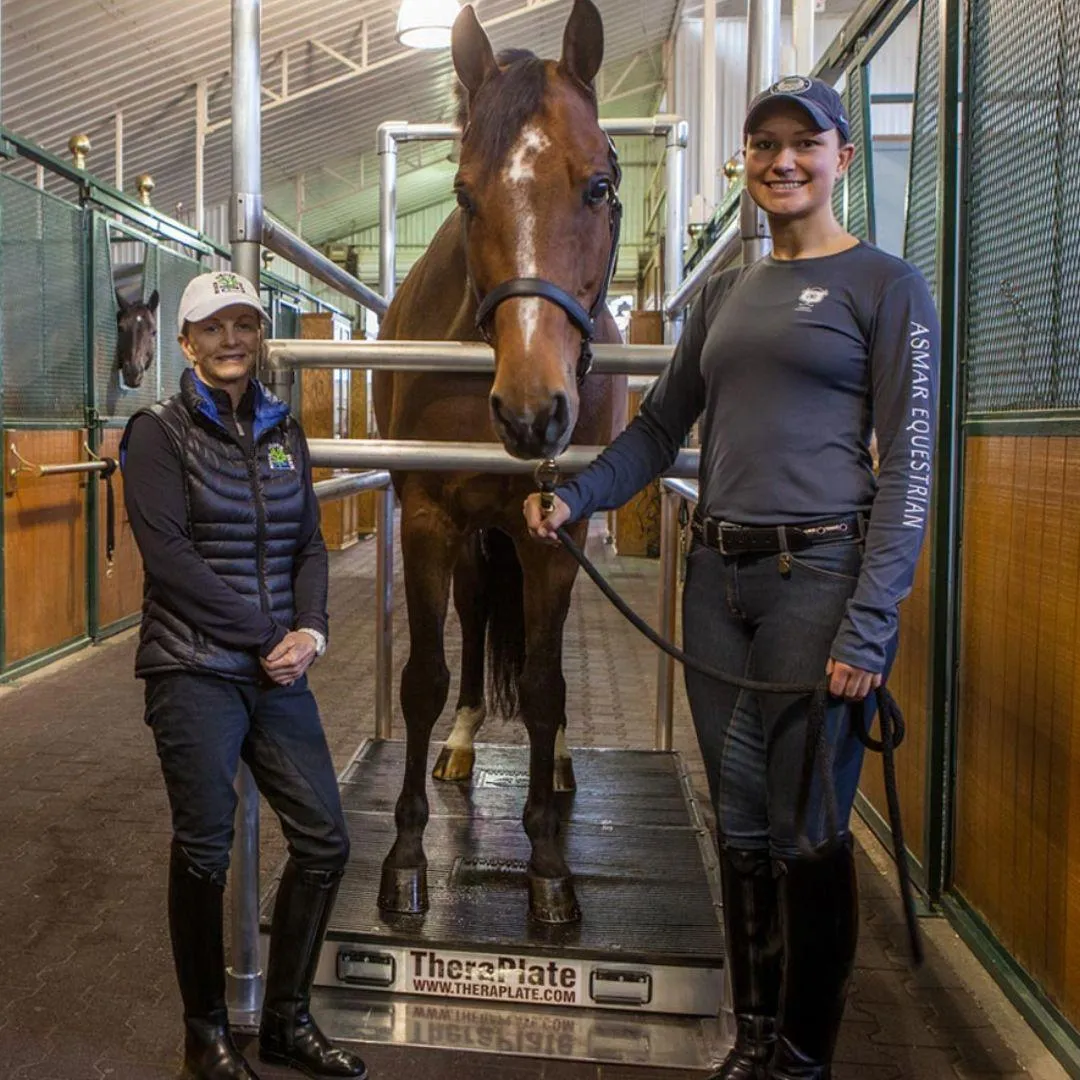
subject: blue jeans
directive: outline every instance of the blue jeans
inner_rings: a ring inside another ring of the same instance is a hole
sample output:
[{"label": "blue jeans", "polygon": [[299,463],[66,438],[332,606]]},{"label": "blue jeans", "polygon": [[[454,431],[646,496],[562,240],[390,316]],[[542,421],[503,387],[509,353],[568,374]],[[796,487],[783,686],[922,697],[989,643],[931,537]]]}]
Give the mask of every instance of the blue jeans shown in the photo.
[{"label": "blue jeans", "polygon": [[301,868],[332,872],[343,868],[349,856],[349,839],[333,767],[313,693],[308,689],[306,675],[289,687],[236,683],[207,674],[169,673],[146,678],[146,720],[153,732],[171,807],[174,838],[192,864],[212,876],[223,875],[229,864],[237,797],[233,784],[241,759],[249,766],[258,787],[280,819],[290,855]]},{"label": "blue jeans", "polygon": [[[807,684],[822,681],[834,638],[857,581],[862,555],[861,543],[839,542],[817,545],[792,554],[789,572],[783,574],[777,554],[725,556],[696,542],[688,556],[684,596],[684,643],[688,654],[726,672],[765,682]],[[796,834],[796,808],[803,765],[810,697],[745,692],[686,668],[686,688],[707,775],[721,844],[739,850],[769,850],[774,858],[796,858],[802,853]],[[825,732],[833,763],[831,779],[839,815],[840,837],[846,836],[864,751],[853,724],[870,724],[874,707],[872,694],[867,703],[852,706],[829,697]],[[805,822],[808,842],[816,847],[833,839],[820,770],[816,771]]]}]

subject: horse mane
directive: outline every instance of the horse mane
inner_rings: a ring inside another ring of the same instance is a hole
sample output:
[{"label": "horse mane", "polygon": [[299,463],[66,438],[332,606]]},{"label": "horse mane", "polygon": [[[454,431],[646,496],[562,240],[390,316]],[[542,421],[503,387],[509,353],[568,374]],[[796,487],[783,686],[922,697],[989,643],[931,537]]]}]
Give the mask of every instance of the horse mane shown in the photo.
[{"label": "horse mane", "polygon": [[[541,110],[547,85],[547,63],[527,49],[508,49],[499,52],[495,57],[501,72],[482,86],[471,102],[460,82],[457,87],[457,123],[466,132],[471,146],[475,146],[481,168],[486,171],[494,170],[503,162],[527,122]],[[595,106],[595,95],[592,88],[578,83]]]}]

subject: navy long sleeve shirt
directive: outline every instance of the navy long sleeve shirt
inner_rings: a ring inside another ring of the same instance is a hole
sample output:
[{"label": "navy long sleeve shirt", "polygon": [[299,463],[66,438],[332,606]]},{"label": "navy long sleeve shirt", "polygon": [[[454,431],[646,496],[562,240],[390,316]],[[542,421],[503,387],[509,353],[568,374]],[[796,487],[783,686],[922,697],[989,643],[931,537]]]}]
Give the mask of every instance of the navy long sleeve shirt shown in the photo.
[{"label": "navy long sleeve shirt", "polygon": [[[832,647],[833,658],[874,673],[884,669],[886,647],[897,631],[897,604],[910,591],[929,513],[941,334],[933,302],[923,278],[911,265],[866,243],[830,256],[796,260],[763,259],[749,267],[713,277],[691,311],[672,362],[647,395],[638,416],[591,467],[557,491],[576,519],[621,505],[671,464],[695,421],[701,420],[700,512],[718,519],[748,525],[798,524],[862,511],[870,517],[860,578]],[[871,433],[876,430],[881,465],[875,478],[869,448]]]}]

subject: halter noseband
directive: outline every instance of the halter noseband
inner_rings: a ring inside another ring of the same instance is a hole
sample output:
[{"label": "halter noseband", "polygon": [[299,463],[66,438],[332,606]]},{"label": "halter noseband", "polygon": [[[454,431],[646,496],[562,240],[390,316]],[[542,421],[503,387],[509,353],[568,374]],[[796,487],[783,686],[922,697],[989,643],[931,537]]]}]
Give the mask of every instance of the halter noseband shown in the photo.
[{"label": "halter noseband", "polygon": [[543,278],[519,278],[507,280],[494,288],[480,301],[475,322],[484,339],[490,343],[490,322],[497,307],[507,299],[529,297],[546,300],[560,307],[581,332],[582,342],[578,360],[576,376],[579,384],[583,383],[591,368],[593,360],[592,344],[595,336],[596,322],[605,307],[608,292],[616,267],[623,209],[618,193],[622,175],[615,146],[609,136],[608,141],[614,181],[607,198],[611,230],[611,245],[606,272],[595,301],[589,310],[562,288]]}]

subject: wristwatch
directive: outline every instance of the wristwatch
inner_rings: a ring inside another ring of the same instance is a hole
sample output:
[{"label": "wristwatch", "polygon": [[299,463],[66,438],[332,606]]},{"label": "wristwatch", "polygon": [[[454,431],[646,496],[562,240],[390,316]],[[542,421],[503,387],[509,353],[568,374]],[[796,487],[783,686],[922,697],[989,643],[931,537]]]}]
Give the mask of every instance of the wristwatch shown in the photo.
[{"label": "wristwatch", "polygon": [[322,657],[326,650],[327,643],[325,635],[316,629],[308,627],[300,627],[299,631],[311,636],[315,643],[316,653],[316,657]]}]

